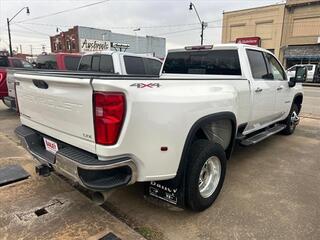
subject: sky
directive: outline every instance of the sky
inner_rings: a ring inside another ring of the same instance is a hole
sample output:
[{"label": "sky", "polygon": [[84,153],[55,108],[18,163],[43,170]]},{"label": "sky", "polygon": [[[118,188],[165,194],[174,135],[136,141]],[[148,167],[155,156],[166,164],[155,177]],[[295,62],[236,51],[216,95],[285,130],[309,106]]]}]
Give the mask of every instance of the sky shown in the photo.
[{"label": "sky", "polygon": [[[189,0],[85,0],[0,0],[0,50],[5,48],[8,49],[8,36],[6,19],[11,18],[23,7],[28,6],[31,14],[27,15],[25,10],[15,17],[10,24],[13,49],[22,48],[22,52],[30,54],[32,45],[32,53],[35,54],[41,53],[44,45],[46,51],[50,53],[50,45],[49,36],[55,35],[57,27],[64,31],[76,25],[97,28],[108,29],[114,32],[130,34],[135,35],[134,29],[140,28],[140,31],[136,32],[139,36],[143,36],[147,35],[165,37],[167,49],[183,47],[189,45],[199,45],[200,39],[201,26],[195,12],[189,10]],[[205,29],[204,36],[204,44],[213,44],[221,42],[222,24],[222,20],[223,12],[267,5],[282,3],[284,0],[193,0],[202,21],[208,22],[208,28]],[[81,8],[79,7],[90,4],[93,5]],[[63,11],[63,13],[57,13]]]}]

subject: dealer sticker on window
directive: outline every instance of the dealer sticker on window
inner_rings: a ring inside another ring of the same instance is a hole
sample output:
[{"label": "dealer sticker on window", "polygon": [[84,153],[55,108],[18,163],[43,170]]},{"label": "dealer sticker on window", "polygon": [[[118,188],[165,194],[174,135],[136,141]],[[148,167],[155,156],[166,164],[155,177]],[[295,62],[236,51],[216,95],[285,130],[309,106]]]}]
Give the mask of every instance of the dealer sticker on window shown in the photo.
[{"label": "dealer sticker on window", "polygon": [[43,138],[46,150],[54,154],[56,154],[56,153],[58,150],[58,145],[57,143],[46,138]]}]

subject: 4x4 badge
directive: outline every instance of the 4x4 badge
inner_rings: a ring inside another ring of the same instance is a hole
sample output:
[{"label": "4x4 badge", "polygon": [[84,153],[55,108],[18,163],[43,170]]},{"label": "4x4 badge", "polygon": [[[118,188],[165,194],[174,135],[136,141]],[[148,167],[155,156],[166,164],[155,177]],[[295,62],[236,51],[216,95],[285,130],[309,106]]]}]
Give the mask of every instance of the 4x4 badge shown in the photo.
[{"label": "4x4 badge", "polygon": [[156,88],[154,87],[159,88],[161,85],[158,83],[135,83],[130,85],[131,87],[144,88]]}]

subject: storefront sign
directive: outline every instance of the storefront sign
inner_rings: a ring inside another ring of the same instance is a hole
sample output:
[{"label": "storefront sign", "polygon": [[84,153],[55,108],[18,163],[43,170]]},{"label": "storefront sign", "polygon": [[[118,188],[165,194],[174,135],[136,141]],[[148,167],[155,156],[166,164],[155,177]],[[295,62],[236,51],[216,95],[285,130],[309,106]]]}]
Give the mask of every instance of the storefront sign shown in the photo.
[{"label": "storefront sign", "polygon": [[261,44],[261,38],[259,37],[246,37],[244,38],[238,38],[236,39],[236,43],[245,44],[257,46],[259,46],[260,48]]},{"label": "storefront sign", "polygon": [[80,42],[80,50],[81,52],[96,51],[110,50],[110,42],[108,41],[95,40],[89,39],[81,39]]}]

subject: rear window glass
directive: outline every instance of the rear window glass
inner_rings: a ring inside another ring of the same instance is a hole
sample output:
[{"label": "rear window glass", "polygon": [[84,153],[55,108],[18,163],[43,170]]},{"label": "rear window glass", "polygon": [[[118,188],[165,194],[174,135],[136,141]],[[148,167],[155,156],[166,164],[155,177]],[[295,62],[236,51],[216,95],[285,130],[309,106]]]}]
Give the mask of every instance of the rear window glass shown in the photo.
[{"label": "rear window glass", "polygon": [[176,52],[168,53],[163,69],[163,73],[184,74],[201,74],[224,75],[241,75],[241,69],[237,50],[213,50],[209,51],[200,51],[194,52],[190,51]]},{"label": "rear window glass", "polygon": [[113,63],[112,56],[108,55],[101,55],[100,64],[100,72],[109,73],[114,73],[114,68]]},{"label": "rear window glass", "polygon": [[91,70],[94,71],[99,71],[100,65],[100,55],[96,55],[98,56],[93,56],[92,59]]},{"label": "rear window glass", "polygon": [[103,55],[97,54],[99,55],[87,55],[83,57],[82,58],[80,62],[79,69],[79,71],[90,71],[108,73],[114,73],[114,69],[112,56],[110,55]]},{"label": "rear window glass", "polygon": [[145,58],[144,60],[145,64],[146,72],[147,75],[159,75],[160,73],[160,71],[162,63],[159,61],[152,59]]},{"label": "rear window glass", "polygon": [[142,57],[124,56],[124,60],[127,74],[149,75],[159,75],[162,63],[161,62],[154,59]]},{"label": "rear window glass", "polygon": [[64,60],[65,66],[66,69],[69,70],[77,70],[78,65],[81,57],[79,56],[65,56]]},{"label": "rear window glass", "polygon": [[91,62],[92,56],[90,55],[86,55],[88,56],[83,56],[81,59],[79,67],[79,69],[77,70],[82,71],[90,71],[91,69]]},{"label": "rear window glass", "polygon": [[39,55],[37,59],[37,68],[44,69],[57,69],[57,65],[56,56],[54,55]]},{"label": "rear window glass", "polygon": [[142,75],[146,74],[146,72],[143,60],[141,57],[125,56],[124,57],[125,66],[127,74],[138,74]]}]

